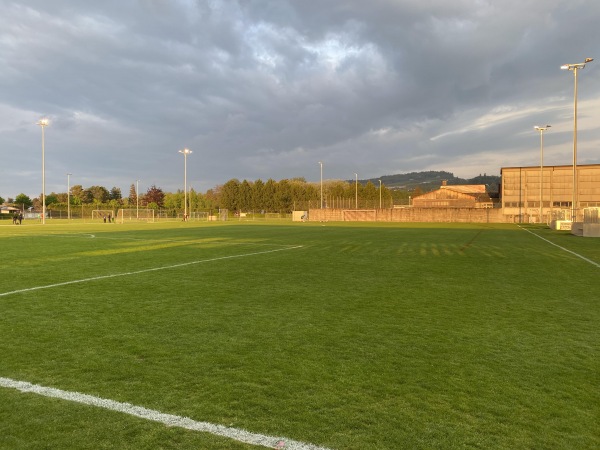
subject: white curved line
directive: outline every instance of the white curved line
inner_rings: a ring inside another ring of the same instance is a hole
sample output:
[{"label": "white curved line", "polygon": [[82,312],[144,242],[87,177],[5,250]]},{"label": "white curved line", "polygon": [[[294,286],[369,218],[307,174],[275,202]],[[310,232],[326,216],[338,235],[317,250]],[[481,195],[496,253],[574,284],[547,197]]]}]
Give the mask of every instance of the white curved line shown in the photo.
[{"label": "white curved line", "polygon": [[327,448],[282,437],[277,437],[254,433],[245,430],[194,420],[189,418],[165,413],[130,404],[102,398],[76,392],[68,391],[37,385],[27,382],[0,377],[0,386],[15,389],[25,393],[33,393],[44,396],[66,400],[119,412],[160,423],[169,426],[173,426],[195,431],[207,432],[216,435],[233,439],[240,442],[272,448],[279,448],[289,450],[329,450]]}]

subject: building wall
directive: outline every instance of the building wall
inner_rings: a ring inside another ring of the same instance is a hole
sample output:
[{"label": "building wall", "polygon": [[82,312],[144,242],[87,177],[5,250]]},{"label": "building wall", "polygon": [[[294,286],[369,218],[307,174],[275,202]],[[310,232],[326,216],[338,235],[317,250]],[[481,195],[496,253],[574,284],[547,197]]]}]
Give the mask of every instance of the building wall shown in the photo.
[{"label": "building wall", "polygon": [[358,211],[339,209],[310,209],[309,214],[309,221],[313,222],[328,221],[362,221],[385,222],[437,222],[492,223],[514,223],[517,218],[512,215],[504,215],[500,208],[489,209],[475,208],[429,208],[407,207],[405,208],[381,209]]},{"label": "building wall", "polygon": [[[571,210],[573,198],[573,166],[544,166],[543,171],[538,167],[522,167],[502,168],[501,200],[504,213],[512,215],[526,215],[539,217],[541,198],[542,212],[544,220],[558,212]],[[578,187],[576,200],[580,210],[587,207],[600,206],[600,164],[594,165],[579,165],[577,169]]]}]

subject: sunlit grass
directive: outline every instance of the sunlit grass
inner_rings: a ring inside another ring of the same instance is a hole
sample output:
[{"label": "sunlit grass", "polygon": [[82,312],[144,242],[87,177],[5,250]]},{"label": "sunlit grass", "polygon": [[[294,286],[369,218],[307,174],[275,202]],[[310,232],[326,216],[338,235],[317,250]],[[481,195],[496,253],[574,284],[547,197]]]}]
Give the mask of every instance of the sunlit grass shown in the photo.
[{"label": "sunlit grass", "polygon": [[[76,280],[85,282],[0,296],[0,376],[117,400],[191,418],[272,435],[280,435],[333,448],[597,448],[600,444],[597,419],[600,414],[600,335],[597,285],[600,269],[512,225],[426,224],[172,224],[0,227],[2,293]],[[244,445],[203,434],[171,429],[87,407],[0,389],[0,434],[14,448],[249,448]],[[578,238],[535,227],[533,232],[600,263],[600,240]],[[111,432],[123,420],[128,425]]]}]

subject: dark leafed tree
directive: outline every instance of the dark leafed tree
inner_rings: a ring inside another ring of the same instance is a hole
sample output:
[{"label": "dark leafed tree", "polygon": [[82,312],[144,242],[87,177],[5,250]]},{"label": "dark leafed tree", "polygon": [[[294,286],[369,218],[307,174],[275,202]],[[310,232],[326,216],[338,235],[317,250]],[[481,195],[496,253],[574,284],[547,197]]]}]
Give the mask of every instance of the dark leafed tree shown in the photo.
[{"label": "dark leafed tree", "polygon": [[164,198],[165,194],[162,190],[154,185],[152,185],[147,191],[145,195],[145,201],[149,204],[154,203],[160,207],[164,206]]},{"label": "dark leafed tree", "polygon": [[85,190],[89,192],[88,196],[88,200],[91,195],[91,201],[98,203],[106,203],[109,199],[109,191],[105,187],[101,186],[92,186]]},{"label": "dark leafed tree", "polygon": [[137,200],[137,193],[135,184],[131,184],[129,192],[129,203],[132,204],[136,204]]},{"label": "dark leafed tree", "polygon": [[1,197],[0,198],[0,204],[4,204],[5,203],[5,199]]},{"label": "dark leafed tree", "polygon": [[109,199],[112,200],[117,200],[117,201],[122,199],[121,189],[117,187],[112,187],[112,188],[109,193]]}]

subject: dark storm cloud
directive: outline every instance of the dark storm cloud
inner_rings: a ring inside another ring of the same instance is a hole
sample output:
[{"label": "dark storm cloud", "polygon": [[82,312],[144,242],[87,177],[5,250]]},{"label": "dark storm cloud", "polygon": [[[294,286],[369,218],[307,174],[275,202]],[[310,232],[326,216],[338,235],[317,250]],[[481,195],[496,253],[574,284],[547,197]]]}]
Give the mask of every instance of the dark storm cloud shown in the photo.
[{"label": "dark storm cloud", "polygon": [[[0,22],[1,112],[0,141],[3,156],[0,196],[7,197],[23,192],[36,196],[40,189],[40,130],[33,124],[45,114],[53,121],[47,131],[47,191],[65,191],[65,173],[73,173],[73,184],[119,186],[125,192],[136,179],[174,191],[181,186],[182,161],[176,150],[187,146],[194,151],[188,162],[190,184],[202,191],[233,178],[280,178],[300,176],[316,181],[319,161],[324,161],[326,178],[349,179],[355,171],[363,178],[415,170],[446,169],[463,176],[499,172],[500,166],[536,163],[536,139],[532,129],[535,124],[553,123],[552,135],[547,138],[548,164],[568,163],[572,125],[573,74],[558,69],[561,64],[598,56],[600,3],[589,1],[530,0],[497,2],[480,0],[438,1],[356,0],[310,2],[297,0],[181,1],[21,2],[3,0]],[[596,114],[600,101],[600,86],[594,61],[582,74],[580,84],[581,133],[580,162],[597,162],[599,135]]]}]

